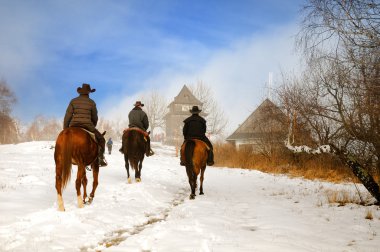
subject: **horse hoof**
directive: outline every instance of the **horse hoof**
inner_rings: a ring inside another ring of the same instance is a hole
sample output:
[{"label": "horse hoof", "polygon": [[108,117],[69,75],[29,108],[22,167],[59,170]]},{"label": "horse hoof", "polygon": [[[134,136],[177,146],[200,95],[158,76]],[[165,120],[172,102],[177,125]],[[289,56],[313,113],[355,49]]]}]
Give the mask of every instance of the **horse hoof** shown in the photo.
[{"label": "horse hoof", "polygon": [[63,208],[59,207],[58,210],[58,211],[63,212],[65,212],[65,208]]},{"label": "horse hoof", "polygon": [[189,198],[191,200],[195,199],[195,195],[191,194]]},{"label": "horse hoof", "polygon": [[136,182],[141,182],[141,179],[140,178],[136,178]]},{"label": "horse hoof", "polygon": [[202,192],[200,192],[200,195],[204,195],[204,193]]},{"label": "horse hoof", "polygon": [[92,203],[93,199],[93,197],[86,198],[89,200],[86,201],[85,199],[83,202],[84,204],[89,205]]},{"label": "horse hoof", "polygon": [[128,183],[131,184],[132,182],[131,178],[128,178]]}]

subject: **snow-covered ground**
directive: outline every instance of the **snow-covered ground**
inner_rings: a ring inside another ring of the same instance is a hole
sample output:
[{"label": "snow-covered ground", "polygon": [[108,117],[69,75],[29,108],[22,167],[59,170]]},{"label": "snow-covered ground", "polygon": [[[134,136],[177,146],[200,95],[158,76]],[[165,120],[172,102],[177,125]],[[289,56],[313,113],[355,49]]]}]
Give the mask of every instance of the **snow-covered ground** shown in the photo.
[{"label": "snow-covered ground", "polygon": [[[55,183],[55,169],[53,155],[53,142],[32,142],[13,145],[0,145],[0,251],[380,251],[380,207],[351,204],[340,207],[336,204],[331,205],[327,201],[327,193],[341,191],[357,194],[354,184],[339,185],[271,175],[249,170],[207,167],[205,174],[204,189],[205,195],[197,196],[195,200],[189,200],[190,189],[184,167],[179,166],[179,159],[175,157],[173,148],[156,144],[152,146],[157,154],[144,160],[141,183],[128,184],[122,155],[116,150],[120,147],[115,145],[113,155],[106,155],[109,166],[100,169],[99,184],[93,203],[81,209],[77,208],[74,182],[76,175],[76,167],[74,166],[71,180],[63,194],[66,212],[57,211]],[[92,189],[92,179],[91,172],[87,172],[89,181],[88,190]],[[360,184],[359,189],[362,195],[369,195]],[[373,215],[373,220],[364,218],[369,213]]]}]

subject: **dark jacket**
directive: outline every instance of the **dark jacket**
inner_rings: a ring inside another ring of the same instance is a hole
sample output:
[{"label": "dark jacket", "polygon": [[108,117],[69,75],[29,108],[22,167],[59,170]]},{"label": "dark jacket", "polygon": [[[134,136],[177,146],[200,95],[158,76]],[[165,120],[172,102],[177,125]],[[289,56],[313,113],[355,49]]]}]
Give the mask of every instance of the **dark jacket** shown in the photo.
[{"label": "dark jacket", "polygon": [[112,147],[113,143],[112,138],[111,140],[110,138],[107,142],[107,145],[111,145]]},{"label": "dark jacket", "polygon": [[81,94],[77,97],[71,100],[67,108],[66,113],[64,119],[64,123],[63,128],[72,127],[72,126],[81,127],[85,128],[94,133],[98,119],[98,115],[97,108],[95,102],[86,95]]},{"label": "dark jacket", "polygon": [[184,120],[183,135],[185,139],[192,138],[197,138],[202,139],[205,137],[206,129],[206,120],[202,117],[197,114],[193,114],[193,115]]},{"label": "dark jacket", "polygon": [[147,115],[140,107],[134,107],[130,112],[128,116],[129,120],[129,127],[137,127],[144,130],[145,131],[148,129],[149,125],[149,123]]},{"label": "dark jacket", "polygon": [[183,135],[185,139],[185,140],[193,138],[199,139],[205,142],[213,150],[213,146],[209,139],[205,136],[206,130],[206,120],[202,117],[197,114],[193,114],[193,115],[184,120]]}]

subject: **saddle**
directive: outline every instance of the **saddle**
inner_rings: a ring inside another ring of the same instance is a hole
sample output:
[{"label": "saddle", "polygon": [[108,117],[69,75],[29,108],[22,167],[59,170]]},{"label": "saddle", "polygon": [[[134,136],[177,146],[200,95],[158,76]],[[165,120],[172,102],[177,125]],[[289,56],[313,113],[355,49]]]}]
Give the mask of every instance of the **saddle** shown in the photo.
[{"label": "saddle", "polygon": [[98,144],[98,142],[95,136],[95,133],[92,132],[84,128],[80,127],[79,128],[87,132],[94,141]]},{"label": "saddle", "polygon": [[147,132],[137,127],[132,127],[130,128],[124,129],[123,133],[127,133],[126,132],[134,130],[140,132],[142,134],[143,134],[145,142],[146,141],[148,141],[149,136],[150,132]]},{"label": "saddle", "polygon": [[183,144],[185,144],[187,141],[192,140],[199,141],[204,143],[207,149],[208,152],[210,149],[210,148],[206,142],[200,139],[196,138],[190,138],[186,140],[185,140]]}]

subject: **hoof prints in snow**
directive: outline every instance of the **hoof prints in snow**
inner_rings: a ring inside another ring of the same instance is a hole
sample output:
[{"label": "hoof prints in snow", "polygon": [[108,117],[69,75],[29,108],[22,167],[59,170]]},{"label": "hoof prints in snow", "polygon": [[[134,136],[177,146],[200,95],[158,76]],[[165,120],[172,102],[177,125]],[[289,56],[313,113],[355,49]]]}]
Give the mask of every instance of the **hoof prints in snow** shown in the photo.
[{"label": "hoof prints in snow", "polygon": [[99,242],[97,246],[91,247],[83,247],[79,250],[83,252],[90,250],[101,251],[102,248],[107,248],[118,245],[130,237],[137,234],[141,233],[145,229],[158,222],[165,221],[173,208],[183,203],[187,195],[186,190],[182,189],[176,196],[172,201],[170,207],[157,214],[146,214],[146,217],[148,217],[148,220],[141,224],[127,229],[120,229],[112,232],[107,235],[108,237],[103,240],[104,241]]}]

